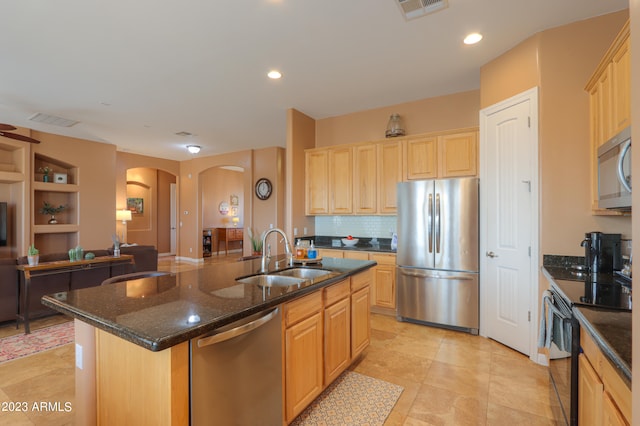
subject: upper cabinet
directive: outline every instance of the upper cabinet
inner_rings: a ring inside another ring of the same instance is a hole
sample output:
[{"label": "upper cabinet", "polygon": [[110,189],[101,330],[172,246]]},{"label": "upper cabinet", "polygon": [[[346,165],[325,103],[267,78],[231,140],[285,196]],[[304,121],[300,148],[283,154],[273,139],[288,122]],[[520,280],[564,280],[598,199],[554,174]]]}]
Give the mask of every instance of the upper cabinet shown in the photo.
[{"label": "upper cabinet", "polygon": [[597,166],[598,156],[597,152],[598,148],[613,136],[626,127],[630,125],[630,43],[629,39],[630,31],[628,20],[603,57],[584,89],[589,93],[590,104],[591,166],[592,210],[594,214],[602,215],[621,214],[617,212],[598,208],[598,170]]},{"label": "upper cabinet", "polygon": [[311,149],[306,151],[305,170],[306,215],[342,215],[346,214],[367,215],[378,215],[397,214],[397,183],[405,180],[426,179],[445,177],[476,176],[477,172],[477,156],[478,128],[471,128],[454,131],[354,144]]}]

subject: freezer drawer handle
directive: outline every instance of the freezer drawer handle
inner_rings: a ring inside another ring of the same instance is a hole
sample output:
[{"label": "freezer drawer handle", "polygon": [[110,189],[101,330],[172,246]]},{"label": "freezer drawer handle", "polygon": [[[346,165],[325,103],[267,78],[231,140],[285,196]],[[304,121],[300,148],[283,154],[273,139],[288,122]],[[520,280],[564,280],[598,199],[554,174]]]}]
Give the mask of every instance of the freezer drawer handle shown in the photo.
[{"label": "freezer drawer handle", "polygon": [[410,272],[405,271],[401,270],[402,274],[406,276],[421,278],[428,278],[446,280],[455,280],[459,281],[466,280],[473,280],[473,277],[457,275],[455,276],[443,276],[424,273]]},{"label": "freezer drawer handle", "polygon": [[486,252],[486,256],[491,258],[495,258],[499,257],[498,255],[491,251],[487,251],[489,252]]},{"label": "freezer drawer handle", "polygon": [[266,323],[278,314],[279,308],[276,308],[263,316],[255,320],[248,323],[220,333],[215,333],[206,337],[198,339],[197,344],[200,348],[225,341],[250,332]]}]

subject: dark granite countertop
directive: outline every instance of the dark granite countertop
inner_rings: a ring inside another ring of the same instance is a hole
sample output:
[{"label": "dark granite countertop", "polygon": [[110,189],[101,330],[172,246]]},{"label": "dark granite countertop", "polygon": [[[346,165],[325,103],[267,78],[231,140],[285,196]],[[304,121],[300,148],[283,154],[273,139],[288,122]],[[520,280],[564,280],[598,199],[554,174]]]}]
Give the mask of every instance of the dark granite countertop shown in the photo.
[{"label": "dark granite countertop", "polygon": [[[210,265],[196,270],[181,272],[159,277],[141,279],[43,296],[42,301],[44,305],[94,326],[152,351],[159,351],[191,339],[243,318],[312,292],[318,289],[375,266],[376,262],[328,257],[315,267],[332,271],[329,275],[307,282],[299,287],[279,287],[263,288],[256,285],[239,283],[236,278],[257,274],[260,269],[260,259]],[[188,324],[187,318],[194,314],[200,316],[200,323]],[[275,260],[285,260],[283,255],[272,258],[270,272],[274,269]]]},{"label": "dark granite countertop", "polygon": [[631,384],[632,359],[631,355],[632,341],[632,314],[631,310],[605,308],[589,305],[581,301],[591,284],[597,282],[607,285],[616,279],[610,274],[599,274],[593,277],[579,274],[573,268],[554,265],[548,265],[542,267],[542,273],[549,282],[552,288],[573,304],[573,311],[580,324],[592,337],[603,353],[627,383]]},{"label": "dark granite countertop", "polygon": [[[359,238],[358,244],[353,247],[348,247],[342,244],[341,239],[343,237],[321,236],[317,236],[313,237],[302,237],[302,239],[309,239],[314,240],[314,244],[316,248],[325,249],[333,249],[351,251],[364,251],[373,252],[396,253],[395,249],[391,250],[391,239],[387,238],[379,238],[375,240],[371,238]],[[339,241],[340,246],[334,246],[333,240]]]}]

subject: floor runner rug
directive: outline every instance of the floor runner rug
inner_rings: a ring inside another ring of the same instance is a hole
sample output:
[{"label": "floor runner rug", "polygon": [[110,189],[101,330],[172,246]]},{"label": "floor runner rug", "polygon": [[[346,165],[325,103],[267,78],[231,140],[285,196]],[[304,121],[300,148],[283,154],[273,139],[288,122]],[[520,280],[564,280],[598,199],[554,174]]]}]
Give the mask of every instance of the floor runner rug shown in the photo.
[{"label": "floor runner rug", "polygon": [[306,409],[293,421],[291,425],[302,426],[357,425],[383,425],[386,419],[403,391],[403,387],[381,380],[350,371],[346,371],[340,376]]},{"label": "floor runner rug", "polygon": [[27,335],[23,333],[16,335],[0,339],[0,363],[20,358],[70,343],[74,341],[74,324],[71,320],[64,323],[36,330]]}]

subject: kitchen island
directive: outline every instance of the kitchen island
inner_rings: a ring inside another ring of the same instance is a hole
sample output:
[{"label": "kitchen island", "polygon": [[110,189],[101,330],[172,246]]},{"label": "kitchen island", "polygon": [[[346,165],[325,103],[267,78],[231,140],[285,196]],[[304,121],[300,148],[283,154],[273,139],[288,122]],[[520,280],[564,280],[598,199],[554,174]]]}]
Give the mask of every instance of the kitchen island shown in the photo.
[{"label": "kitchen island", "polygon": [[[343,300],[351,301],[351,314],[366,307],[366,341],[368,345],[368,281],[356,278],[370,275],[375,262],[349,259],[326,258],[314,268],[326,270],[326,275],[304,281],[298,285],[286,287],[261,287],[253,283],[241,283],[237,279],[260,274],[260,259],[208,266],[204,268],[157,277],[134,280],[103,286],[45,296],[42,301],[45,305],[76,319],[76,345],[77,355],[76,384],[77,406],[86,405],[83,423],[119,424],[123,421],[138,424],[189,424],[189,374],[190,340],[247,317],[274,307],[284,307],[283,329],[294,323],[286,308],[301,300],[317,301],[313,307],[321,316],[333,299],[334,288],[347,289]],[[294,408],[284,407],[286,423],[290,422],[311,396],[319,393],[328,383],[321,381],[303,401],[291,401]],[[351,323],[352,335],[362,335],[362,323]],[[273,273],[276,259],[283,265],[285,260],[283,256],[272,259],[269,274]],[[357,302],[356,292],[366,291],[365,303]],[[348,362],[339,368],[346,368],[354,357],[350,347]],[[285,374],[292,374],[285,360]],[[313,368],[323,372],[322,364]]]}]

